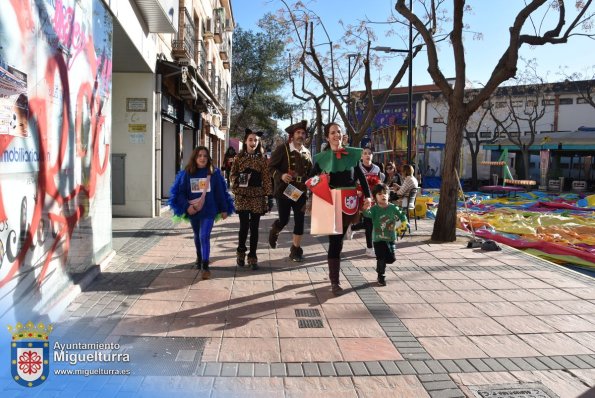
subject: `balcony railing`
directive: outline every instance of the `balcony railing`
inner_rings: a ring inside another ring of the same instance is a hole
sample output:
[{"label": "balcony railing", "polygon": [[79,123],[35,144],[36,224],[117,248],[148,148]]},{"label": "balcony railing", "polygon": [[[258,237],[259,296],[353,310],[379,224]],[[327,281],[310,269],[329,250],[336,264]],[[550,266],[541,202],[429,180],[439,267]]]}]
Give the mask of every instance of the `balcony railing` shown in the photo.
[{"label": "balcony railing", "polygon": [[195,59],[195,48],[194,44],[195,38],[195,27],[188,9],[183,7],[180,13],[180,26],[184,26],[183,27],[172,41],[172,57],[175,59],[186,59],[190,60]]},{"label": "balcony railing", "polygon": [[201,77],[206,81],[208,80],[207,65],[207,55],[206,48],[205,44],[203,40],[195,40],[195,50],[196,56],[195,60],[197,67],[198,72]]},{"label": "balcony railing", "polygon": [[219,54],[222,61],[227,61],[229,58],[229,43],[227,40],[223,40],[219,47]]},{"label": "balcony railing", "polygon": [[220,13],[215,13],[215,14],[213,18],[213,35],[214,41],[219,44],[223,42],[224,20]]}]

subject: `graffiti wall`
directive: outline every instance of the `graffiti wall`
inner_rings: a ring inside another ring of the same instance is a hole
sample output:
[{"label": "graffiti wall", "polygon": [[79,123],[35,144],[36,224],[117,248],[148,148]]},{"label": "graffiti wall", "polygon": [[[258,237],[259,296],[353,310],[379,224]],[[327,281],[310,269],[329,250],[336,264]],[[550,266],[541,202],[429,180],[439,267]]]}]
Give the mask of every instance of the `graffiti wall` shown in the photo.
[{"label": "graffiti wall", "polygon": [[112,19],[101,0],[4,0],[0,17],[0,318],[16,318],[25,322],[33,316],[39,318],[90,268],[104,259],[111,250],[110,152],[111,124]]}]

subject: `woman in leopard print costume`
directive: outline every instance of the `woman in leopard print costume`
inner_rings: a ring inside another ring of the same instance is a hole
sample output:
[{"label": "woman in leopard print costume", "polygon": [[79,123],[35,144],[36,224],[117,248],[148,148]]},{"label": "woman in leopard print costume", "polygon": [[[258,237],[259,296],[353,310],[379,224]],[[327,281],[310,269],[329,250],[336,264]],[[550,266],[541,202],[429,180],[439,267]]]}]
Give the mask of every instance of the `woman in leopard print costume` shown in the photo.
[{"label": "woman in leopard print costume", "polygon": [[247,248],[246,243],[249,230],[250,238],[248,257],[248,264],[254,270],[258,269],[256,250],[258,244],[259,226],[260,217],[268,211],[267,197],[272,195],[272,182],[260,140],[261,132],[253,132],[249,129],[246,129],[243,141],[243,148],[235,159],[231,170],[230,179],[232,190],[235,196],[235,206],[240,219],[239,240],[237,250],[237,263],[239,267],[244,267]]}]

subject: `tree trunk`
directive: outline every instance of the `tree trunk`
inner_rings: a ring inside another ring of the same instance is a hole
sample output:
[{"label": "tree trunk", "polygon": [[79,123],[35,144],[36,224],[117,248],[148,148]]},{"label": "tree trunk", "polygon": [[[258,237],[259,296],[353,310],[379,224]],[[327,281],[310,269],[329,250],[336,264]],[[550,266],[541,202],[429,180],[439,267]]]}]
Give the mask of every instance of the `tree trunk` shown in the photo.
[{"label": "tree trunk", "polygon": [[529,158],[530,152],[529,154],[529,149],[523,149],[522,151],[523,165],[523,173],[524,173],[522,177],[524,179],[530,179],[530,165]]},{"label": "tree trunk", "polygon": [[451,242],[456,240],[457,206],[458,189],[459,185],[456,175],[458,169],[465,125],[468,119],[456,104],[450,104],[449,108],[445,150],[438,210],[432,235],[432,240],[440,242]]},{"label": "tree trunk", "polygon": [[478,152],[475,152],[471,151],[471,155],[472,159],[471,158],[472,173],[472,177],[471,175],[472,181],[472,188],[475,192],[477,190],[479,185],[478,182],[478,171],[477,162]]}]

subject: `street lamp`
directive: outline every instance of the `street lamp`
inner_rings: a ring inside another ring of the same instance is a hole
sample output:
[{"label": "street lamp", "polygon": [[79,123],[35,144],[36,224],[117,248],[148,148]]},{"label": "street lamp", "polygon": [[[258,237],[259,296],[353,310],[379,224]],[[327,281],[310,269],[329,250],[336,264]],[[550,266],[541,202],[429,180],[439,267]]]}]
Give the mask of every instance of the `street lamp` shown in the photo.
[{"label": "street lamp", "polygon": [[[408,119],[407,142],[407,163],[411,166],[412,156],[412,136],[413,132],[412,107],[412,64],[413,60],[412,53],[412,43],[413,39],[412,32],[412,23],[409,21],[409,42],[408,49],[404,50],[400,49],[394,49],[389,47],[379,46],[370,49],[390,53],[408,53],[409,62],[408,63]],[[412,10],[412,0],[409,0],[409,9]]]},{"label": "street lamp", "polygon": [[[351,53],[346,54],[346,55],[348,59],[348,84],[347,105],[347,120],[349,124],[351,124],[350,113],[351,90],[351,58],[354,57],[359,57],[360,54],[352,53]],[[347,132],[345,133],[347,133],[351,132],[349,128],[347,128]],[[329,99],[330,101],[330,96]]]},{"label": "street lamp", "polygon": [[408,74],[408,116],[407,139],[407,164],[411,164],[412,156],[412,133],[413,129],[412,110],[412,52],[411,41],[409,49],[396,49],[388,47],[383,46],[379,46],[371,48],[372,50],[384,52],[389,53],[408,53],[409,57]]}]

